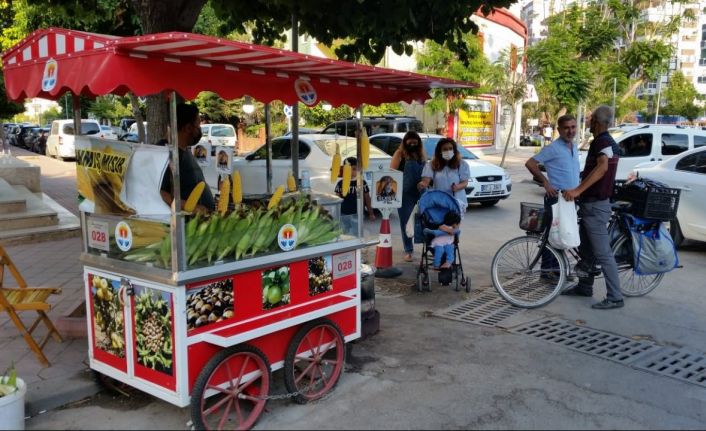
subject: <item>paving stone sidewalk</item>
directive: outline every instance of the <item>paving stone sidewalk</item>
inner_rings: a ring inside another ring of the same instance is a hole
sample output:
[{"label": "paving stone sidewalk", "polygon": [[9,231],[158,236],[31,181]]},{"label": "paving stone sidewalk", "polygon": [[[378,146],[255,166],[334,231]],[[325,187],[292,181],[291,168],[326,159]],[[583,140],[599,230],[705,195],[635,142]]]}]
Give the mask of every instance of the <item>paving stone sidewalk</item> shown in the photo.
[{"label": "paving stone sidewalk", "polygon": [[[26,414],[30,415],[62,405],[67,399],[71,401],[96,392],[97,388],[88,371],[87,347],[86,338],[65,338],[61,344],[50,338],[43,350],[52,366],[46,368],[42,366],[6,313],[1,313],[0,318],[0,373],[14,363],[19,375],[28,385]],[[62,295],[53,295],[50,299],[52,306],[49,316],[56,325],[60,317],[65,316],[81,305],[83,296],[82,267],[79,261],[81,250],[81,238],[61,239],[6,247],[7,252],[30,287],[57,287],[62,289]],[[74,164],[62,162],[17,148],[12,146],[13,156],[39,166],[41,170],[41,185],[42,191],[72,213],[78,215]],[[21,312],[20,317],[27,326],[31,325],[36,315],[31,312]],[[41,323],[34,333],[35,339],[40,341],[48,331]],[[8,288],[18,286],[7,270],[3,281]]]}]

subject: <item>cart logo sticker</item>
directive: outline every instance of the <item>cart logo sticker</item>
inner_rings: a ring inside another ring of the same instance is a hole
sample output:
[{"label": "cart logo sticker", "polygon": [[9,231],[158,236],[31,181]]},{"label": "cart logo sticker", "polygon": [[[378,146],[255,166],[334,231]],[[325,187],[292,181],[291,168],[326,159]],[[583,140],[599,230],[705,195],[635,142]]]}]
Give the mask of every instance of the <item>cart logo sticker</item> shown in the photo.
[{"label": "cart logo sticker", "polygon": [[316,103],[317,99],[317,95],[316,91],[313,86],[309,81],[301,79],[297,79],[294,84],[296,93],[298,97],[302,102],[308,106],[312,106]]},{"label": "cart logo sticker", "polygon": [[133,235],[130,227],[128,223],[124,221],[120,221],[116,226],[115,231],[115,240],[118,247],[121,251],[130,251],[133,241]]},{"label": "cart logo sticker", "polygon": [[278,237],[277,238],[279,246],[283,251],[289,251],[294,249],[297,244],[297,240],[298,236],[296,227],[291,224],[286,224],[281,227],[278,233]]},{"label": "cart logo sticker", "polygon": [[46,92],[50,91],[56,86],[58,73],[58,64],[53,58],[47,61],[44,69],[42,81],[42,90]]},{"label": "cart logo sticker", "polygon": [[333,260],[332,264],[333,268],[333,279],[335,280],[355,273],[355,252],[351,251],[351,252],[342,253],[333,255]]}]

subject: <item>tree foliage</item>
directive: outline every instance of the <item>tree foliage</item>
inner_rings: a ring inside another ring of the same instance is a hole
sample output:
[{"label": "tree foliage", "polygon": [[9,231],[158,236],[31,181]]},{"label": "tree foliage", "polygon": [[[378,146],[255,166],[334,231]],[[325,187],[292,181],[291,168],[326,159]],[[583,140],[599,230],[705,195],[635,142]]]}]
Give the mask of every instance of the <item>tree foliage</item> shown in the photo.
[{"label": "tree foliage", "polygon": [[704,110],[694,103],[699,98],[699,94],[691,81],[687,80],[681,72],[677,71],[671,75],[669,83],[661,95],[667,100],[666,105],[661,109],[661,113],[667,115],[677,115],[687,117],[691,122],[698,117]]}]

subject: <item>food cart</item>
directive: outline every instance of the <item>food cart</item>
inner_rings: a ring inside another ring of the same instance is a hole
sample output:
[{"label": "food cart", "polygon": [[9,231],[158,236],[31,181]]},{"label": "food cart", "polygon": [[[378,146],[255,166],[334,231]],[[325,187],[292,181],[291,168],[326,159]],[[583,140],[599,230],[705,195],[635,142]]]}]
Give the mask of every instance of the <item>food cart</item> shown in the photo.
[{"label": "food cart", "polygon": [[[470,87],[465,83],[298,54],[289,51],[185,33],[168,33],[129,37],[118,37],[53,28],[36,31],[2,55],[8,97],[16,101],[35,96],[57,100],[66,91],[87,96],[133,93],[138,96],[170,91],[170,146],[146,145],[76,136],[77,185],[80,198],[90,368],[180,407],[191,406],[194,425],[199,428],[249,428],[257,421],[270,394],[272,371],[283,368],[287,394],[300,404],[321,397],[335,386],[343,370],[345,343],[360,337],[360,249],[373,243],[359,235],[343,235],[339,229],[335,207],[324,207],[305,193],[276,191],[273,196],[251,198],[238,196],[237,173],[226,176],[233,186],[220,189],[219,207],[209,214],[192,214],[188,209],[191,197],[182,205],[180,197],[176,121],[176,93],[190,101],[202,90],[210,90],[229,100],[246,94],[264,102],[278,99],[291,105],[300,101],[311,107],[323,100],[335,105],[425,100],[431,87]],[[164,203],[158,191],[168,166],[173,170],[175,199],[171,206]],[[78,97],[74,96],[75,130],[80,130]],[[359,137],[358,153],[365,144]]]}]

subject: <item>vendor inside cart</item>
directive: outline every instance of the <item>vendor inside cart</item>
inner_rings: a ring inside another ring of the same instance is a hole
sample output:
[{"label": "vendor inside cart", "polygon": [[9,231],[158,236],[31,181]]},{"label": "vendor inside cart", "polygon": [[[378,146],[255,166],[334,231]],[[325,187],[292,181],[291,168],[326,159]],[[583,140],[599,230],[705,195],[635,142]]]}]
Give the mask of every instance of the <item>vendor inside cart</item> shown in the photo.
[{"label": "vendor inside cart", "polygon": [[[205,180],[202,170],[193,156],[187,148],[199,142],[202,136],[199,111],[195,105],[183,103],[179,103],[176,108],[177,118],[179,161],[180,189],[182,206],[198,183]],[[161,189],[161,195],[164,201],[170,206],[174,198],[173,193],[173,176],[170,168],[168,166],[163,179]],[[196,212],[211,212],[215,207],[215,201],[209,187],[205,187],[196,208]]]}]

